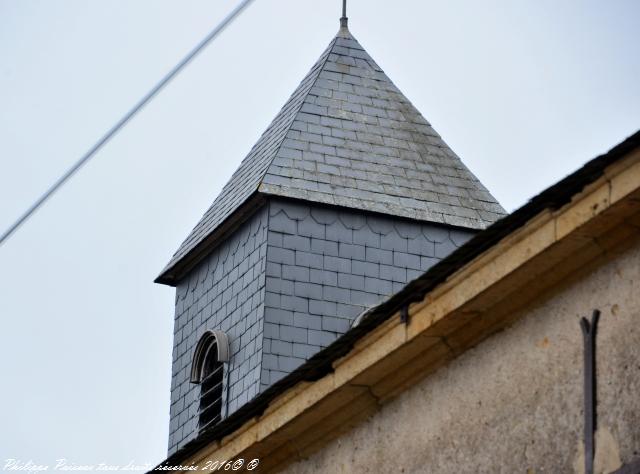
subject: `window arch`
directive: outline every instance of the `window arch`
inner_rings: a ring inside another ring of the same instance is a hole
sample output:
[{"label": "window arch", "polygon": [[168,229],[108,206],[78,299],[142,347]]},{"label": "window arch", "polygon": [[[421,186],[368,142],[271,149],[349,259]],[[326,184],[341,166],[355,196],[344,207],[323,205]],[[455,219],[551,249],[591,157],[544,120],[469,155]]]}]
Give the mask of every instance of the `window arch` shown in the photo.
[{"label": "window arch", "polygon": [[191,371],[191,383],[201,384],[201,391],[199,409],[199,429],[202,430],[219,422],[222,417],[223,387],[224,375],[224,363],[229,361],[229,347],[227,335],[220,331],[207,331],[200,339],[194,352]]}]

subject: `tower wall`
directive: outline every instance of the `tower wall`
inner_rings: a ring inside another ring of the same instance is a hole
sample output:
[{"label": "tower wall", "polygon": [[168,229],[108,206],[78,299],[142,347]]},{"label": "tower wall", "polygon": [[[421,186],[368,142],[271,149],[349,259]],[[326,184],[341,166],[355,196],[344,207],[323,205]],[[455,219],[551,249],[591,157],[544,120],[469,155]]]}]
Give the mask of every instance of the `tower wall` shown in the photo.
[{"label": "tower wall", "polygon": [[169,455],[197,436],[200,386],[189,382],[193,354],[200,337],[208,330],[224,331],[229,336],[231,357],[224,365],[222,416],[226,417],[346,332],[359,314],[396,292],[471,237],[474,232],[436,224],[423,223],[366,212],[278,198],[273,198],[177,284],[170,417]]},{"label": "tower wall", "polygon": [[262,343],[268,212],[264,207],[242,225],[179,283],[176,288],[176,295],[170,418],[169,455],[197,435],[200,386],[189,382],[193,353],[197,343],[206,330],[220,330],[228,333],[231,353],[229,362],[224,364],[223,406],[222,412],[224,417],[255,396],[259,392]]},{"label": "tower wall", "polygon": [[263,357],[260,383],[262,389],[267,388],[348,330],[352,322],[360,313],[398,291],[407,283],[420,275],[438,261],[468,240],[475,232],[441,225],[424,223],[359,211],[288,200],[272,199],[269,204],[268,245],[267,251]]}]

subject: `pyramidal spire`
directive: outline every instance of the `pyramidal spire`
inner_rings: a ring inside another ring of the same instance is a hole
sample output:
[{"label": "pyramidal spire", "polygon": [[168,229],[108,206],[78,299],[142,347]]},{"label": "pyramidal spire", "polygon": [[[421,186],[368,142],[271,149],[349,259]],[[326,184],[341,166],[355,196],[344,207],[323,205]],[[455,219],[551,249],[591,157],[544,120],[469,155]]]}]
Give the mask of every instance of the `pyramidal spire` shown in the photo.
[{"label": "pyramidal spire", "polygon": [[156,281],[171,284],[190,266],[218,244],[228,232],[270,197],[276,196],[476,230],[483,229],[505,214],[504,210],[351,34],[347,28],[346,4],[344,0],[339,32],[243,161],[212,205],[177,251]]}]

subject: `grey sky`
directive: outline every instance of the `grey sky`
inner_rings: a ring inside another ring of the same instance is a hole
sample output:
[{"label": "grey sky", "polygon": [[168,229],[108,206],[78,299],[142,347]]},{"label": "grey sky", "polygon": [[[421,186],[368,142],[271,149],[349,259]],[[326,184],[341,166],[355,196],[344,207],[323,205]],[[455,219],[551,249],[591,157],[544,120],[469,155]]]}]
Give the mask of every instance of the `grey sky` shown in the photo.
[{"label": "grey sky", "polygon": [[[9,457],[46,464],[63,457],[77,463],[158,462],[166,456],[174,289],[153,284],[153,280],[337,31],[340,0],[258,0],[138,117],[0,250],[0,312],[3,322],[0,367],[4,382],[0,400],[0,462]],[[509,212],[552,183],[640,128],[640,1],[413,1],[349,0],[351,32]],[[3,229],[238,2],[229,0],[143,1],[0,0],[0,225]]]}]

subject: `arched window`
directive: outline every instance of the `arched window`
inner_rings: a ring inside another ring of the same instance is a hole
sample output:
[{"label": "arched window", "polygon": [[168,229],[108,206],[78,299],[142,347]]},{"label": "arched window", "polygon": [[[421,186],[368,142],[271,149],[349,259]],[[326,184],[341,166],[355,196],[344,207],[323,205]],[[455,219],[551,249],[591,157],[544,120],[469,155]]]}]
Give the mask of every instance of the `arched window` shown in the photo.
[{"label": "arched window", "polygon": [[196,347],[193,358],[191,374],[191,383],[201,384],[201,391],[199,409],[199,429],[202,430],[215,424],[221,420],[222,416],[224,369],[224,363],[229,361],[229,347],[227,335],[220,331],[207,331],[201,338]]}]

